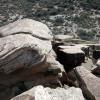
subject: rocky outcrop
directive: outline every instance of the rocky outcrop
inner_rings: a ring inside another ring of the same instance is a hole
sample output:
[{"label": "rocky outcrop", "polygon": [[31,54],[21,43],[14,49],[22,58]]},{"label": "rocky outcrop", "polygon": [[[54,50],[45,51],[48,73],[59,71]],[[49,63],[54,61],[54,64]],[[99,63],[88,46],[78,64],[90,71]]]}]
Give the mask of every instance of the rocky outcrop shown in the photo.
[{"label": "rocky outcrop", "polygon": [[[22,19],[24,20],[19,20],[13,23],[11,23],[7,25],[0,28],[0,98],[2,98],[2,100],[27,100],[38,100],[36,99],[45,100],[49,100],[53,99],[60,100],[64,99],[64,100],[68,99],[75,100],[84,100],[82,93],[83,92],[83,93],[87,100],[99,100],[100,98],[99,84],[100,82],[99,78],[95,76],[84,68],[84,67],[80,66],[85,61],[85,56],[89,58],[89,45],[85,44],[83,45],[75,44],[71,44],[65,43],[65,41],[73,37],[60,37],[59,35],[55,35],[58,36],[56,38],[51,35],[51,32],[47,26],[39,22],[29,19]],[[69,88],[70,87],[64,88],[60,88],[66,85],[65,84],[69,86],[74,86],[82,88],[82,92],[79,88],[73,88],[75,87]],[[59,40],[61,41],[50,41],[54,39]],[[99,60],[96,65],[99,66]],[[45,87],[50,87],[48,88],[43,88]],[[42,85],[43,86],[38,86],[38,85]],[[97,82],[96,84],[95,86],[95,82]]]},{"label": "rocky outcrop", "polygon": [[20,95],[13,98],[10,100],[67,100],[65,99],[70,100],[84,100],[84,97],[83,97],[81,89],[72,87],[68,89],[60,88],[53,89],[46,87],[48,88],[44,88],[43,86],[37,86],[33,88],[28,91],[25,92],[21,94]]},{"label": "rocky outcrop", "polygon": [[[0,91],[0,98],[3,98],[1,99],[6,100],[27,90],[28,89],[32,88],[33,86],[40,85],[51,87],[63,86],[62,85],[60,81],[60,80],[65,72],[64,69],[61,64],[57,61],[56,60],[56,55],[54,51],[53,52],[51,42],[52,38],[51,31],[49,30],[47,26],[39,22],[29,19],[22,19],[24,20],[19,20],[13,23],[11,23],[7,25],[0,28],[0,72],[0,86],[1,84]],[[5,87],[5,89],[2,89],[2,87]]]},{"label": "rocky outcrop", "polygon": [[76,71],[76,75],[79,82],[79,84],[82,90],[84,95],[87,99],[88,100],[100,100],[100,79],[99,78],[95,76],[86,69],[84,67],[80,66],[78,68],[77,66],[75,73]]},{"label": "rocky outcrop", "polygon": [[58,61],[60,61],[61,64],[63,64],[66,70],[66,71],[70,71],[71,70],[75,67],[81,65],[82,61],[83,63],[85,59],[85,54],[84,53],[79,47],[73,46],[58,46],[58,48],[56,52],[58,56],[57,55],[58,59],[57,57]]},{"label": "rocky outcrop", "polygon": [[23,20],[19,20],[4,26],[0,27],[0,36],[2,37],[10,35],[18,34],[22,33],[25,34],[29,34],[35,37],[42,39],[52,39],[52,34],[51,36],[52,33],[46,25],[40,22],[30,19],[21,19]]}]

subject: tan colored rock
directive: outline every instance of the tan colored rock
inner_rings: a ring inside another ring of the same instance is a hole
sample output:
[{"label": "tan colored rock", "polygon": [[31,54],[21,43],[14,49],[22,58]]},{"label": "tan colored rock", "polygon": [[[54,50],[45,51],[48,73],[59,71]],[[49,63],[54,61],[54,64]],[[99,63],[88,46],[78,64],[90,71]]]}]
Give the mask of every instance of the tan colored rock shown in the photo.
[{"label": "tan colored rock", "polygon": [[100,59],[98,59],[96,64],[99,68],[100,66]]},{"label": "tan colored rock", "polygon": [[51,42],[49,41],[44,41],[37,38],[30,36],[32,35],[17,34],[15,35],[11,35],[6,37],[0,38],[0,52],[1,50],[0,55],[0,70],[6,73],[10,73],[16,70],[17,69],[24,68],[22,67],[26,68],[25,67],[29,68],[34,65],[34,66],[40,63],[41,62],[45,59],[45,55],[52,49]]},{"label": "tan colored rock", "polygon": [[71,46],[60,46],[58,47],[62,49],[59,50],[65,52],[69,54],[73,54],[84,53],[80,48],[81,47]]},{"label": "tan colored rock", "polygon": [[48,69],[49,71],[53,71],[53,73],[56,73],[54,74],[59,73],[65,72],[64,67],[63,69],[63,65],[62,65],[57,61],[56,61],[55,57],[51,55],[47,55],[47,61],[49,65],[47,66],[49,66]]},{"label": "tan colored rock", "polygon": [[84,100],[84,97],[83,97],[81,89],[72,87],[66,90],[67,89],[61,88],[52,89],[50,88],[45,88],[42,86],[38,86],[34,87],[28,91],[25,92],[11,99],[12,100]]},{"label": "tan colored rock", "polygon": [[[46,72],[48,76],[48,71],[52,71],[50,72],[50,76],[51,77],[47,76],[48,79],[45,81],[49,80],[48,81],[52,79],[57,81],[59,76],[59,75],[57,74],[62,73],[62,68],[63,68],[56,60],[54,56],[53,51],[51,52],[52,49],[51,42],[47,40],[42,40],[34,37],[30,35],[21,34],[17,34],[15,35],[11,35],[6,37],[0,38],[0,44],[1,42],[0,48],[1,52],[0,53],[0,84],[8,85],[16,84],[17,82],[24,81],[30,81],[38,79],[40,79],[35,76],[43,76],[42,79],[43,80],[45,80],[45,74]],[[42,84],[41,80],[36,80],[40,82],[36,82],[39,84],[41,83]],[[43,85],[45,83],[44,81]]]},{"label": "tan colored rock", "polygon": [[79,83],[84,95],[85,95],[88,100],[100,100],[100,78],[97,77],[90,72],[88,70],[81,66],[78,66],[76,69],[77,78],[79,82]]},{"label": "tan colored rock", "polygon": [[58,59],[63,66],[64,64],[64,66],[66,70],[67,71],[71,70],[75,67],[81,65],[82,62],[84,62],[85,56],[84,52],[79,48],[75,46],[59,46],[57,51]]},{"label": "tan colored rock", "polygon": [[52,33],[46,25],[40,22],[30,19],[20,19],[22,20],[18,20],[14,22],[4,26],[0,27],[0,36],[2,37],[6,36],[11,35],[22,33],[25,34],[29,34],[35,37],[42,39],[52,39],[51,33],[52,35]]},{"label": "tan colored rock", "polygon": [[[57,61],[56,62],[55,56],[56,56],[53,50],[52,49],[51,41],[52,37],[49,33],[51,32],[47,27],[47,26],[39,22],[28,19],[22,19],[24,20],[17,21],[13,23],[7,25],[0,28],[0,36],[1,34],[0,43],[0,85],[6,86],[6,89],[4,90],[10,90],[9,95],[4,94],[9,92],[3,91],[3,90],[1,86],[0,88],[2,91],[0,91],[0,98],[2,98],[2,94],[3,92],[3,97],[4,99],[6,95],[9,98],[13,97],[12,96],[12,90],[14,96],[16,93],[21,93],[27,89],[28,89],[33,86],[40,85],[46,86],[53,87],[61,86],[61,83],[59,79],[60,78],[62,77],[62,72],[63,74],[64,70],[61,64]],[[16,90],[15,88],[14,92],[13,89],[14,87],[19,88]],[[27,85],[27,83],[30,83],[30,86]],[[21,89],[20,87],[18,84],[21,84]],[[27,98],[27,97],[28,96],[24,97]]]}]

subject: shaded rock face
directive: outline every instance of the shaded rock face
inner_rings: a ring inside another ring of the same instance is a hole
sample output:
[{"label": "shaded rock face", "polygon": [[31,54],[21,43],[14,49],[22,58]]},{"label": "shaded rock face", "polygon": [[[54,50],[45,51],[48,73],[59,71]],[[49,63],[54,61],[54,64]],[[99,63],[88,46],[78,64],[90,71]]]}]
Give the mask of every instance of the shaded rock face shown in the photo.
[{"label": "shaded rock face", "polygon": [[[44,52],[45,54],[48,53],[51,48],[52,48],[50,42],[48,41],[43,41],[37,38],[35,38],[29,35],[19,34],[15,34],[17,35],[13,35],[2,38],[0,40],[1,45],[0,46],[0,67],[1,65],[0,69],[6,73],[10,73],[16,70],[17,69],[24,67],[28,67],[27,68],[37,64],[41,62],[45,59]],[[46,44],[48,44],[48,48],[46,50],[45,48]]]},{"label": "shaded rock face", "polygon": [[67,89],[61,88],[52,89],[50,88],[45,88],[42,86],[37,86],[35,87],[30,90],[23,93],[18,96],[11,99],[12,100],[67,100],[65,99],[70,100],[84,100],[84,97],[83,97],[81,89],[72,87],[66,90]]},{"label": "shaded rock face", "polygon": [[[39,100],[37,99],[44,100],[49,100],[53,99],[60,100],[64,99],[64,100],[68,99],[75,100],[84,100],[82,93],[83,91],[85,97],[89,100],[95,100],[95,98],[99,100],[99,93],[98,89],[96,93],[94,91],[100,87],[98,84],[99,82],[98,78],[94,76],[89,72],[80,66],[82,62],[84,62],[86,54],[87,54],[87,47],[83,45],[67,45],[67,43],[64,47],[64,42],[52,45],[54,44],[53,43],[51,44],[52,37],[51,32],[46,25],[43,24],[39,22],[29,19],[22,19],[24,20],[19,20],[13,23],[11,23],[7,25],[0,28],[0,36],[1,34],[0,41],[0,93],[0,98],[2,98],[2,100],[8,100],[12,98],[12,100]],[[64,84],[68,84],[70,86],[75,86],[79,87],[79,85],[82,89],[82,91],[78,88],[67,88],[67,90],[63,88],[57,88],[55,87],[63,87]],[[97,82],[97,86],[95,89],[95,80]],[[74,68],[78,66],[80,67],[74,70]],[[31,88],[33,88],[31,90],[27,91],[27,90]],[[17,95],[20,95],[14,98],[13,97]],[[78,85],[74,85],[75,82]],[[45,87],[51,87],[49,88],[43,88]],[[44,85],[42,86],[37,86],[38,85]],[[56,88],[56,89],[50,89],[52,88]],[[53,50],[54,48],[55,52]]]},{"label": "shaded rock face", "polygon": [[16,97],[18,98],[13,100],[35,100],[35,98],[29,95],[22,95],[24,96]]},{"label": "shaded rock face", "polygon": [[[76,84],[75,85],[81,88],[83,93],[86,98],[86,100],[99,100],[100,98],[99,93],[100,95],[99,82],[100,79],[92,74],[93,72],[92,73],[88,71],[88,70],[81,66],[78,66],[82,64],[81,63],[85,61],[85,55],[87,57],[89,57],[89,46],[85,45],[73,44],[75,45],[67,45],[66,43],[66,45],[58,43],[54,45],[55,50],[57,54],[58,55],[56,56],[60,58],[57,60],[61,61],[59,62],[63,64],[65,69],[67,73],[67,75],[70,81],[73,81],[71,82]],[[92,71],[96,72],[96,70],[98,74],[99,71],[97,67],[96,69]],[[79,57],[79,59],[76,58]],[[83,63],[85,64],[87,62]],[[72,56],[67,56],[70,55]],[[82,55],[84,56],[79,56]],[[98,64],[99,66],[99,61]],[[95,91],[97,92],[94,92]]]},{"label": "shaded rock face", "polygon": [[[1,42],[0,49],[0,67],[1,65],[0,69],[6,73],[8,73],[12,72],[18,68],[27,67],[29,67],[37,64],[44,61],[46,53],[47,54],[52,49],[51,42],[48,40],[44,40],[40,39],[40,37],[45,39],[51,37],[51,38],[53,37],[49,34],[47,34],[51,31],[46,27],[48,26],[43,25],[43,24],[30,19],[22,19],[24,20],[17,21],[8,25],[4,26],[0,28],[0,33],[2,37],[1,39],[0,37],[0,44]],[[29,34],[24,34],[24,32],[28,32]],[[34,36],[30,36],[33,34],[37,34]],[[37,30],[40,28],[41,28],[41,30]],[[41,36],[38,34],[42,34]],[[31,35],[29,35],[30,33]],[[38,36],[39,38],[37,38]],[[7,68],[8,67],[10,68]]]},{"label": "shaded rock face", "polygon": [[[77,57],[75,53],[75,55],[73,54],[67,54],[62,52],[58,53],[61,54],[57,57],[59,57],[58,60],[59,62],[60,60],[61,64],[65,65],[66,72],[67,71],[69,71],[75,67],[81,65],[82,62],[84,62],[84,54],[81,55],[80,53]],[[65,54],[66,54],[66,55],[65,56]],[[65,63],[65,61],[66,61],[66,62]]]},{"label": "shaded rock face", "polygon": [[82,90],[84,95],[87,99],[88,100],[100,100],[100,78],[99,78],[95,76],[86,69],[84,67],[80,66],[81,67],[77,67],[76,70],[76,75],[79,82],[79,84]]},{"label": "shaded rock face", "polygon": [[[47,26],[39,22],[29,19],[22,19],[24,20],[19,20],[15,22],[2,27],[0,27],[0,71],[0,86],[1,84],[0,90],[1,90],[0,94],[0,98],[2,98],[2,100],[6,100],[9,98],[11,98],[16,95],[23,92],[32,87],[37,85],[41,85],[41,84],[45,86],[54,87],[61,86],[59,80],[62,76],[62,73],[65,72],[62,66],[55,58],[55,54],[52,48],[51,42],[52,38],[51,32]],[[4,92],[2,88],[3,86],[7,88],[4,89]],[[26,98],[28,98],[27,95]]]},{"label": "shaded rock face", "polygon": [[60,63],[64,65],[64,67],[67,72],[71,70],[77,66],[81,65],[81,63],[83,63],[85,59],[85,55],[83,51],[78,47],[76,46],[63,46],[65,45],[59,46],[59,43],[58,46],[54,47],[57,48],[55,50],[57,54],[57,59]]}]

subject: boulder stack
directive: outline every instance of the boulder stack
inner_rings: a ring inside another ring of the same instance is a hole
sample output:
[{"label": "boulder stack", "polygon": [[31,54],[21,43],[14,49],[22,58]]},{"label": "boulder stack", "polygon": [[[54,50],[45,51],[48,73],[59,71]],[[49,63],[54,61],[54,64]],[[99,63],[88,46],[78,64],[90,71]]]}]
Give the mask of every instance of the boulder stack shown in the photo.
[{"label": "boulder stack", "polygon": [[78,68],[77,66],[75,73],[76,71],[77,78],[79,82],[79,84],[82,90],[84,95],[87,99],[88,100],[100,100],[100,78],[97,77],[90,72],[85,68],[81,66],[79,66]]},{"label": "boulder stack", "polygon": [[[2,100],[10,100],[7,98],[10,98],[14,96],[19,93],[21,93],[32,87],[37,85],[41,85],[45,86],[54,87],[61,86],[61,85],[58,79],[62,77],[62,73],[65,72],[61,64],[57,61],[56,62],[55,56],[56,56],[53,50],[52,49],[51,41],[52,39],[52,33],[47,26],[37,21],[36,21],[29,19],[21,19],[23,20],[19,20],[13,23],[8,24],[8,25],[0,27],[0,86],[1,84],[0,91],[0,98],[2,98]],[[5,89],[2,88],[4,87]],[[10,91],[12,92],[7,92]],[[14,89],[14,93],[13,91]]]}]

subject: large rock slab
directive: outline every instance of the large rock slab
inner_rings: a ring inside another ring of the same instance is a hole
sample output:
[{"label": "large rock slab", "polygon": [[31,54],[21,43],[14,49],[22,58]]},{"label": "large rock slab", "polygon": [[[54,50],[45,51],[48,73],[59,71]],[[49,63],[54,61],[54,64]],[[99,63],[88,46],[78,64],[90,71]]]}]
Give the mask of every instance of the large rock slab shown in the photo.
[{"label": "large rock slab", "polygon": [[76,68],[76,72],[77,78],[79,82],[80,86],[81,87],[84,94],[87,98],[89,100],[100,100],[100,78],[97,77],[90,72],[88,70],[81,66],[80,66]]},{"label": "large rock slab", "polygon": [[26,34],[30,34],[35,37],[43,39],[52,39],[51,33],[52,35],[52,33],[46,25],[40,22],[30,19],[23,19],[16,21],[7,25],[0,27],[0,36],[2,37],[10,35],[14,34],[12,35],[20,33]]},{"label": "large rock slab", "polygon": [[45,57],[46,54],[52,49],[51,42],[49,41],[44,41],[37,38],[30,36],[32,35],[17,34],[15,35],[11,35],[6,37],[0,38],[0,69],[1,73],[2,71],[6,73],[10,73],[16,70],[17,69],[24,67],[27,67],[28,68],[34,65],[39,64],[39,63],[44,61]]},{"label": "large rock slab", "polygon": [[[59,62],[57,62],[55,58],[55,54],[53,50],[52,49],[51,41],[52,37],[49,33],[51,32],[47,27],[47,26],[39,22],[28,19],[22,19],[24,20],[17,21],[8,25],[4,26],[0,28],[0,36],[1,34],[0,41],[0,86],[1,84],[0,91],[0,98],[2,98],[4,100],[8,100],[6,97],[10,98],[14,96],[17,92],[17,94],[21,93],[26,90],[30,88],[30,86],[32,86],[40,85],[54,87],[61,86],[59,80],[62,76],[62,73],[64,70],[62,66]],[[13,91],[14,86],[15,87],[19,88],[18,89]],[[31,85],[27,85],[28,82]],[[2,89],[2,87],[5,87],[5,89]],[[17,85],[20,84],[21,84],[21,86]]]},{"label": "large rock slab", "polygon": [[58,61],[60,61],[61,64],[63,64],[66,70],[67,71],[71,70],[75,67],[81,65],[82,61],[83,63],[85,59],[85,54],[84,53],[79,47],[73,46],[58,46],[57,52],[55,53],[57,53]]},{"label": "large rock slab", "polygon": [[74,46],[76,46],[76,47],[81,49],[85,54],[86,57],[89,57],[89,46],[88,46],[85,44],[79,44]]},{"label": "large rock slab", "polygon": [[25,92],[11,99],[12,100],[84,100],[84,97],[83,97],[81,89],[72,87],[68,89],[67,90],[63,88],[59,88],[53,89],[46,87],[48,88],[44,88],[43,86],[38,86],[34,87],[28,91]]},{"label": "large rock slab", "polygon": [[[51,42],[47,40],[42,40],[34,37],[30,35],[19,34],[13,35],[12,35],[1,38],[0,39],[0,58],[0,83],[8,86],[16,83],[22,81],[27,81],[39,79],[39,78],[35,77],[38,76],[43,75],[42,79],[44,80],[46,76],[48,78],[48,80],[50,79],[48,75],[49,73],[51,76],[52,80],[59,76],[58,74],[63,72],[63,66],[58,62],[56,60],[53,53],[52,49]],[[43,82],[39,81],[38,84],[42,83]],[[45,74],[46,72],[46,75]]]}]

